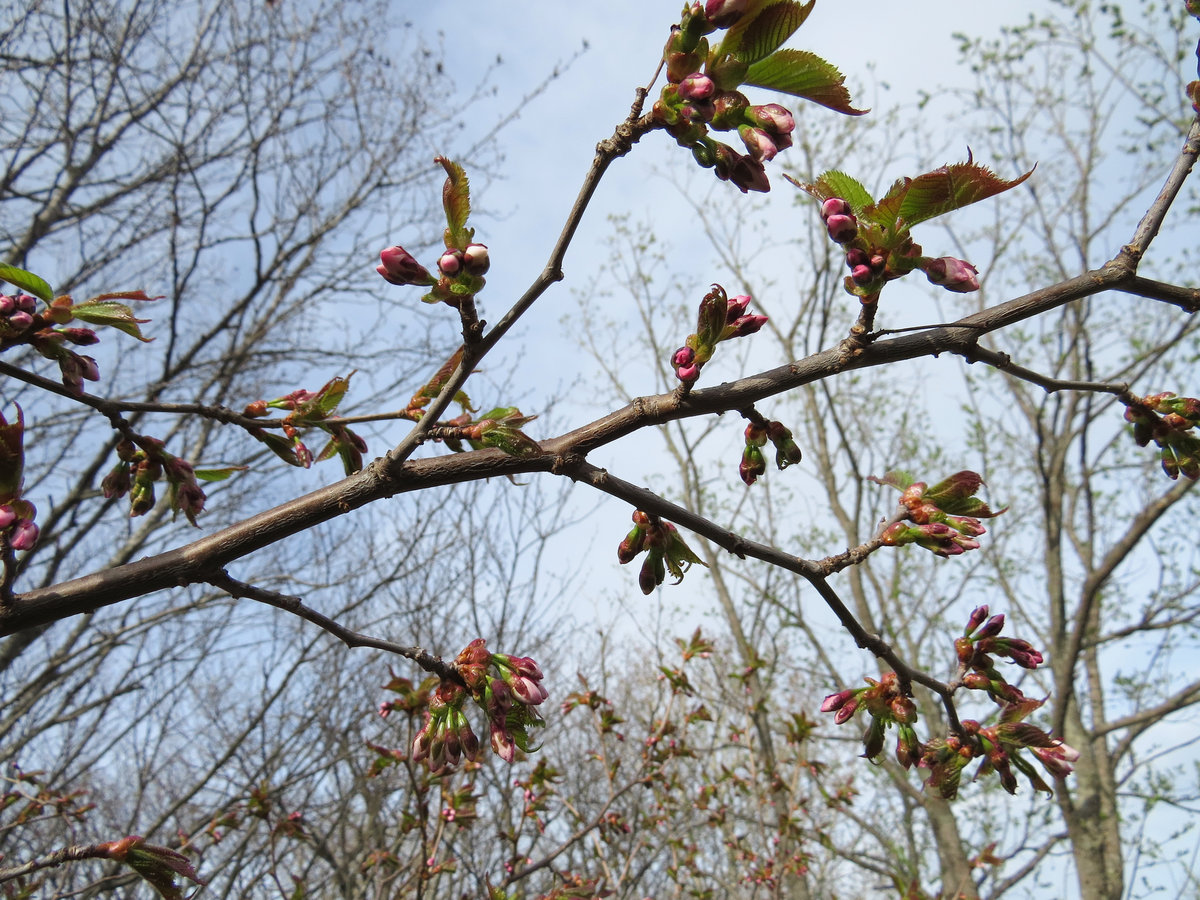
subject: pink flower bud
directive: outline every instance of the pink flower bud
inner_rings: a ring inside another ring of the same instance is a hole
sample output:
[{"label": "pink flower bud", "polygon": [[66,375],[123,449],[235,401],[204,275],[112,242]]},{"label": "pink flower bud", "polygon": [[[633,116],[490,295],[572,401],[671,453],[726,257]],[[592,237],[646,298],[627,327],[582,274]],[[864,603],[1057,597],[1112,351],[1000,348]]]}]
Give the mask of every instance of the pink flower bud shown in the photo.
[{"label": "pink flower bud", "polygon": [[416,261],[414,257],[400,246],[393,246],[380,252],[381,265],[377,267],[377,272],[390,283],[398,285],[417,284],[427,284],[432,283],[432,279],[428,271]]},{"label": "pink flower bud", "polygon": [[452,277],[458,274],[463,265],[464,256],[462,251],[457,249],[450,249],[445,252],[439,258],[437,264],[438,268],[444,275]]},{"label": "pink flower bud", "polygon": [[784,107],[774,102],[759,106],[751,106],[748,111],[748,116],[753,123],[773,136],[790,134],[794,129],[795,125],[793,115]]},{"label": "pink flower bud", "polygon": [[[993,637],[1000,634],[1003,629],[1005,618],[1004,614],[997,614],[989,619],[986,625],[974,636],[978,639]],[[987,607],[983,607],[986,615]]]},{"label": "pink flower bud", "polygon": [[697,72],[687,76],[680,81],[676,89],[678,95],[681,99],[691,101],[703,101],[708,100],[712,97],[716,90],[715,82],[707,75]]},{"label": "pink flower bud", "polygon": [[10,314],[7,319],[7,325],[14,331],[18,333],[25,331],[33,324],[33,318],[31,314],[22,310],[19,310]]},{"label": "pink flower bud", "polygon": [[676,368],[676,374],[680,381],[686,384],[692,384],[699,378],[700,366],[693,364],[688,366],[680,367]]},{"label": "pink flower bud", "polygon": [[768,317],[764,315],[746,315],[737,319],[732,326],[732,333],[729,337],[741,337],[756,333],[767,323]]},{"label": "pink flower bud", "polygon": [[828,234],[833,241],[840,244],[844,244],[855,239],[858,233],[857,220],[853,215],[841,214],[833,214],[826,217],[826,223]]},{"label": "pink flower bud", "polygon": [[504,760],[511,764],[515,759],[517,748],[512,736],[508,731],[504,723],[493,720],[490,724],[490,740],[493,751]]},{"label": "pink flower bud", "polygon": [[15,298],[17,309],[31,315],[35,313],[37,309],[37,298],[27,293],[21,293]]},{"label": "pink flower bud", "polygon": [[0,294],[0,316],[7,316],[14,312],[17,308],[15,298],[9,295],[4,294]]},{"label": "pink flower bud", "polygon": [[726,324],[731,324],[737,319],[745,314],[751,301],[751,297],[747,295],[738,295],[728,300],[726,308]]},{"label": "pink flower bud", "polygon": [[751,158],[763,162],[772,160],[778,154],[778,147],[770,135],[762,129],[743,125],[738,131],[741,138]]},{"label": "pink flower bud", "polygon": [[944,257],[928,261],[922,267],[930,282],[953,292],[970,292],[979,290],[978,272],[975,266],[966,261],[951,257]]},{"label": "pink flower bud", "polygon": [[850,274],[851,280],[857,285],[862,286],[871,282],[875,276],[870,267],[866,265],[854,266]]},{"label": "pink flower bud", "polygon": [[18,551],[25,551],[33,549],[37,542],[39,535],[39,527],[31,520],[26,519],[18,521],[10,537],[9,543],[12,549]]},{"label": "pink flower bud", "polygon": [[672,357],[671,364],[676,367],[683,367],[690,366],[695,358],[695,351],[690,347],[685,346],[676,350]]},{"label": "pink flower bud", "polygon": [[852,269],[860,267],[865,267],[869,265],[870,258],[866,251],[861,249],[852,247],[846,251],[845,258],[847,266]]},{"label": "pink flower bud", "polygon": [[853,698],[860,692],[855,689],[846,689],[833,694],[827,695],[821,705],[820,712],[833,712],[841,709]]},{"label": "pink flower bud", "polygon": [[16,521],[17,515],[9,504],[4,504],[0,506],[0,529],[6,529]]},{"label": "pink flower bud", "polygon": [[850,206],[844,199],[833,197],[823,201],[821,208],[821,215],[823,219],[828,220],[831,216],[838,215],[851,215],[852,211]]},{"label": "pink flower bud", "polygon": [[745,12],[749,5],[749,0],[707,0],[705,7],[705,14],[711,24],[719,28],[726,28],[735,23]]},{"label": "pink flower bud", "polygon": [[462,253],[462,260],[463,266],[470,275],[482,276],[489,270],[490,262],[487,245],[474,243],[467,246]]}]

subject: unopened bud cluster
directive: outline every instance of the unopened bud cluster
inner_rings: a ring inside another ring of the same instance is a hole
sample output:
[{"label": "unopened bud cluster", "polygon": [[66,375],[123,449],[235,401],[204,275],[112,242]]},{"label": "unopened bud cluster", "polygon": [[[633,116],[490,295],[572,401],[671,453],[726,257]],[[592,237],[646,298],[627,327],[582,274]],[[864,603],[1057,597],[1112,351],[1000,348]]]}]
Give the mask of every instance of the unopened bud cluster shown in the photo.
[{"label": "unopened bud cluster", "polygon": [[443,302],[458,309],[464,298],[475,295],[485,286],[484,275],[490,267],[488,248],[484,244],[470,243],[463,247],[448,247],[436,261],[437,278],[402,247],[397,245],[381,251],[377,272],[390,283],[398,285],[416,285],[429,287],[430,291],[422,298],[426,302]]},{"label": "unopened bud cluster", "polygon": [[1139,446],[1147,446],[1152,440],[1160,449],[1160,459],[1163,470],[1173,481],[1181,475],[1193,481],[1200,478],[1200,439],[1192,430],[1200,421],[1200,399],[1185,397],[1178,397],[1169,391],[1144,397],[1139,403],[1127,405],[1124,418],[1132,424],[1134,438]]},{"label": "unopened bud cluster", "polygon": [[746,485],[751,485],[766,472],[766,460],[762,450],[769,438],[776,450],[776,465],[781,470],[792,464],[800,462],[803,454],[794,439],[791,431],[778,421],[752,422],[747,425],[745,432],[745,445],[739,465],[739,475]]},{"label": "unopened bud cluster", "polygon": [[[987,532],[978,519],[993,517],[1005,511],[994,512],[974,495],[982,485],[982,480],[975,472],[962,471],[929,488],[925,482],[913,482],[901,488],[900,507],[892,522],[881,533],[879,539],[885,546],[900,546],[914,543],[942,557],[956,556],[979,547],[978,537]],[[894,481],[882,481],[899,487]]]},{"label": "unopened bud cluster", "polygon": [[18,405],[16,420],[10,422],[0,413],[0,538],[10,551],[27,551],[33,549],[39,539],[39,528],[35,522],[36,510],[34,504],[22,498],[24,453],[23,448],[24,423],[22,410]]},{"label": "unopened bud cluster", "polygon": [[929,773],[925,783],[947,799],[956,797],[962,771],[974,758],[981,761],[975,778],[995,772],[1005,790],[1013,794],[1018,786],[1013,769],[1023,772],[1035,790],[1051,790],[1020,751],[1028,750],[1054,778],[1067,776],[1079,753],[1024,719],[1045,702],[1026,698],[1019,689],[1005,683],[988,654],[1004,656],[1029,669],[1043,662],[1041,655],[1023,640],[1000,637],[1005,622],[1002,614],[989,617],[986,605],[972,611],[962,636],[955,643],[962,686],[986,691],[1002,707],[997,725],[985,727],[975,720],[963,720],[959,731],[921,743],[913,728],[918,716],[912,700],[905,694],[895,673],[886,673],[878,680],[867,677],[868,688],[845,689],[826,696],[820,711],[834,714],[834,724],[845,724],[861,709],[870,717],[863,737],[864,757],[874,760],[883,751],[887,729],[895,724],[898,734],[894,757],[906,770],[915,764]]},{"label": "unopened bud cluster", "polygon": [[[652,109],[652,118],[683,146],[691,149],[698,164],[713,169],[719,179],[731,182],[742,191],[768,192],[770,186],[763,164],[791,145],[795,122],[790,111],[776,103],[754,106],[738,89],[747,67],[730,56],[710,61],[708,34],[735,24],[748,10],[749,0],[711,0],[703,7],[698,1],[685,9],[679,26],[674,29],[664,51],[668,82]],[[708,135],[710,130],[737,133],[747,153],[743,154]]]},{"label": "unopened bud cluster", "polygon": [[682,580],[685,571],[694,563],[705,565],[690,549],[671,523],[653,519],[642,510],[636,510],[633,514],[634,527],[619,544],[617,553],[620,564],[627,564],[645,551],[646,556],[639,573],[639,587],[644,594],[651,594],[657,586],[662,584],[669,571],[677,584]]},{"label": "unopened bud cluster", "polygon": [[101,490],[106,499],[112,499],[130,495],[130,516],[140,516],[150,511],[156,503],[156,484],[166,476],[168,501],[171,508],[184,514],[192,524],[196,525],[196,516],[203,511],[206,495],[199,485],[192,465],[188,461],[165,452],[161,441],[150,437],[140,436],[136,443],[127,439],[118,443],[116,450],[119,461],[105,476],[101,483]]},{"label": "unopened bud cluster", "polygon": [[94,330],[85,327],[55,328],[54,325],[69,322],[72,317],[70,298],[57,298],[53,304],[41,313],[37,313],[37,299],[25,292],[13,296],[0,294],[0,350],[18,344],[29,344],[42,356],[58,363],[63,384],[77,394],[82,392],[84,380],[96,382],[101,376],[95,358],[77,353],[67,345],[86,346],[97,344],[99,339]]},{"label": "unopened bud cluster", "polygon": [[895,751],[897,761],[907,769],[918,761],[923,753],[923,747],[912,726],[918,721],[917,710],[911,698],[903,693],[895,673],[887,672],[878,681],[870,677],[864,678],[870,687],[844,690],[827,696],[821,706],[821,712],[834,712],[834,723],[840,725],[848,721],[861,709],[866,711],[869,721],[863,735],[864,758],[875,760],[883,750],[887,728],[897,725],[898,739]]},{"label": "unopened bud cluster", "polygon": [[697,330],[686,339],[685,345],[672,353],[671,364],[679,380],[689,387],[698,379],[702,366],[711,359],[717,344],[723,341],[756,333],[768,320],[767,316],[750,314],[747,310],[752,298],[746,295],[740,295],[730,299],[722,287],[714,284],[699,306]]},{"label": "unopened bud cluster", "polygon": [[[279,424],[282,436],[258,427],[248,428],[249,432],[289,464],[306,468],[317,462],[339,456],[347,475],[360,471],[368,445],[362,437],[334,418],[338,406],[348,389],[350,377],[336,376],[315,392],[304,389],[298,389],[275,399],[254,401],[245,407],[243,415],[252,418],[264,417],[270,409],[282,410],[288,413]],[[314,455],[302,438],[302,431],[313,427],[328,436],[328,442],[318,454]]]},{"label": "unopened bud cluster", "polygon": [[434,691],[425,714],[425,721],[414,740],[411,759],[415,762],[426,761],[434,774],[454,768],[464,758],[472,762],[478,761],[480,744],[463,710],[467,698],[473,700],[487,714],[492,750],[508,763],[514,762],[518,750],[531,751],[528,728],[542,726],[542,718],[534,708],[545,701],[548,695],[542,683],[543,673],[532,658],[490,653],[483,639],[475,639],[459,654],[453,664],[464,684],[442,681]]},{"label": "unopened bud cluster", "polygon": [[899,278],[918,268],[924,271],[930,282],[953,292],[969,292],[979,290],[978,271],[971,263],[952,257],[931,258],[922,256],[922,248],[907,235],[897,243],[895,236],[871,224],[863,225],[849,202],[840,197],[827,197],[821,200],[820,213],[830,240],[845,247],[845,262],[850,272],[845,281],[846,290],[866,302],[873,302],[886,282]]}]

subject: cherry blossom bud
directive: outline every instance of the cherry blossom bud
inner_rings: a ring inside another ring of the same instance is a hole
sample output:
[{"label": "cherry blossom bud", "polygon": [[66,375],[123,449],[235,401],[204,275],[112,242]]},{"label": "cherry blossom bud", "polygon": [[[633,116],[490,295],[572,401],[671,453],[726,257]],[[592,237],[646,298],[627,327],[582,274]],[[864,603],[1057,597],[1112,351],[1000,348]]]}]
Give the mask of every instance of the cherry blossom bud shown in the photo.
[{"label": "cherry blossom bud", "polygon": [[452,277],[458,274],[463,265],[464,254],[461,250],[455,249],[449,249],[442,254],[437,263],[438,268],[444,275]]},{"label": "cherry blossom bud", "polygon": [[7,316],[13,313],[17,308],[15,298],[9,295],[4,294],[0,294],[0,316]]},{"label": "cherry blossom bud", "polygon": [[973,610],[968,619],[964,631],[964,635],[969,635],[987,619],[989,610],[988,605],[981,605]]},{"label": "cherry blossom bud", "polygon": [[1078,760],[1081,755],[1078,751],[1059,740],[1051,747],[1030,747],[1031,752],[1037,757],[1052,776],[1062,778],[1070,774],[1073,770],[1069,764]]},{"label": "cherry blossom bud", "polygon": [[697,72],[684,77],[677,86],[676,90],[679,97],[689,101],[700,101],[709,100],[714,94],[716,90],[715,82],[707,75]]},{"label": "cherry blossom bud", "polygon": [[968,262],[952,257],[944,257],[927,261],[922,267],[930,282],[953,292],[970,292],[979,290],[980,286],[977,268]]},{"label": "cherry blossom bud", "polygon": [[35,313],[37,309],[37,298],[27,293],[22,293],[16,296],[16,305],[18,310],[27,313],[31,315]]},{"label": "cherry blossom bud", "polygon": [[835,197],[831,197],[823,202],[821,208],[821,215],[823,219],[828,220],[831,216],[838,215],[851,215],[852,211],[850,205],[843,199]]},{"label": "cherry blossom bud", "polygon": [[772,135],[780,135],[789,134],[794,130],[795,124],[792,114],[784,107],[775,103],[770,103],[763,105],[750,107],[747,111],[747,116],[749,120]]},{"label": "cherry blossom bud", "polygon": [[860,265],[853,268],[850,274],[851,280],[856,284],[860,286],[868,284],[875,279],[875,274],[868,265]]},{"label": "cherry blossom bud", "polygon": [[853,247],[847,250],[845,256],[846,264],[849,268],[854,269],[869,266],[870,258],[866,251]]},{"label": "cherry blossom bud", "polygon": [[768,317],[764,315],[746,315],[740,317],[733,323],[731,337],[741,337],[756,333],[767,323]]},{"label": "cherry blossom bud", "polygon": [[820,712],[833,712],[842,709],[848,702],[859,694],[861,690],[855,689],[846,689],[833,694],[827,695],[823,701],[820,708]]},{"label": "cherry blossom bud", "polygon": [[39,535],[39,528],[31,519],[25,519],[18,521],[10,537],[9,542],[11,549],[18,551],[25,551],[33,549],[37,542]]},{"label": "cherry blossom bud", "polygon": [[686,384],[692,384],[699,378],[700,366],[693,364],[688,366],[680,367],[676,368],[676,374],[680,381]]},{"label": "cherry blossom bud", "polygon": [[772,137],[763,129],[746,126],[742,126],[737,130],[751,158],[763,162],[772,160],[778,154],[778,149]]},{"label": "cherry blossom bud", "polygon": [[377,267],[377,272],[390,283],[398,285],[419,284],[427,284],[432,283],[433,279],[425,268],[418,263],[414,257],[401,247],[397,245],[384,250],[380,252],[381,265]]},{"label": "cherry blossom bud", "polygon": [[22,310],[18,310],[7,317],[6,323],[11,330],[18,333],[23,332],[29,328],[33,323],[33,318],[31,314]]},{"label": "cherry blossom bud", "polygon": [[676,350],[672,357],[671,364],[676,367],[685,367],[690,366],[695,359],[695,351],[690,347],[685,346]]},{"label": "cherry blossom bud", "polygon": [[[997,614],[989,619],[986,625],[974,636],[977,639],[997,636],[1003,629],[1005,618],[1004,614]],[[987,607],[983,607],[986,613]]]},{"label": "cherry blossom bud", "polygon": [[495,753],[510,764],[514,762],[517,748],[512,736],[508,731],[504,723],[493,720],[490,723],[490,739],[492,748]]},{"label": "cherry blossom bud", "polygon": [[462,263],[467,272],[472,275],[481,276],[487,272],[490,266],[490,261],[487,246],[482,244],[472,243],[462,251]]},{"label": "cherry blossom bud", "polygon": [[853,215],[839,214],[834,214],[826,217],[826,223],[828,234],[833,241],[840,244],[844,244],[855,239],[858,233],[857,220]]},{"label": "cherry blossom bud", "polygon": [[705,13],[710,23],[718,28],[726,28],[735,23],[746,11],[749,5],[749,0],[707,0],[705,7]]},{"label": "cherry blossom bud", "polygon": [[9,528],[17,519],[16,513],[9,504],[4,504],[0,506],[0,530]]}]

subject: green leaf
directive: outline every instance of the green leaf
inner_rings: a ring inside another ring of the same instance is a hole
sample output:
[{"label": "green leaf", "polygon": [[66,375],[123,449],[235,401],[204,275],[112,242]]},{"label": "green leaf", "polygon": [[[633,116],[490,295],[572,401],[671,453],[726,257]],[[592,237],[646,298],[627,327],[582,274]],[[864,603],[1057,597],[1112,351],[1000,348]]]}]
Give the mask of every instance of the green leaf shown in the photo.
[{"label": "green leaf", "polygon": [[765,58],[784,44],[805,21],[815,4],[815,0],[803,4],[789,0],[783,0],[766,7],[741,30],[736,48],[729,46],[728,51],[740,61],[751,64]]},{"label": "green leaf", "polygon": [[53,300],[53,292],[48,283],[38,276],[29,272],[7,264],[0,264],[0,279],[9,282],[24,291],[39,298],[48,304]]},{"label": "green leaf", "polygon": [[247,470],[248,466],[230,466],[221,468],[194,469],[194,474],[197,480],[207,482],[214,482],[226,480],[231,477],[234,473]]},{"label": "green leaf", "polygon": [[807,51],[784,49],[750,65],[743,83],[801,97],[847,115],[862,115],[868,111],[853,108],[849,91],[844,87],[844,77],[837,68],[817,55]]},{"label": "green leaf", "polygon": [[851,207],[853,212],[858,216],[864,208],[874,205],[874,200],[866,188],[857,180],[845,173],[837,170],[829,170],[821,175],[814,184],[799,184],[800,187],[821,201],[836,197],[845,200]]},{"label": "green leaf", "polygon": [[468,179],[462,166],[444,157],[439,156],[434,160],[442,165],[448,176],[443,188],[443,205],[447,220],[449,241],[447,245],[463,249],[469,241],[465,226],[470,210],[469,187]]},{"label": "green leaf", "polygon": [[482,433],[480,442],[485,446],[497,448],[509,455],[520,457],[539,455],[542,451],[538,444],[518,429],[505,426],[497,426]]},{"label": "green leaf", "polygon": [[129,306],[106,299],[94,298],[71,308],[74,317],[90,324],[113,327],[143,342],[149,342],[154,339],[144,337],[138,326],[151,320],[135,318]]}]

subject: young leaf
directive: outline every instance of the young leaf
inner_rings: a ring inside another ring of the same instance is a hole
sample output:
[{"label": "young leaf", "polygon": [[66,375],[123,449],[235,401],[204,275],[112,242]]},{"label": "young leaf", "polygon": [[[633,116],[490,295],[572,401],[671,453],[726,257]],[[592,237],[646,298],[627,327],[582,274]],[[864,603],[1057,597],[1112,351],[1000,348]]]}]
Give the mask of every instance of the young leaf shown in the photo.
[{"label": "young leaf", "polygon": [[815,0],[803,4],[789,0],[783,0],[766,7],[758,15],[751,18],[745,28],[740,33],[737,45],[724,48],[740,61],[751,64],[765,58],[783,45],[805,21],[815,4]]},{"label": "young leaf", "polygon": [[860,215],[862,210],[873,205],[875,201],[865,187],[858,181],[844,172],[831,170],[824,173],[812,184],[793,183],[821,201],[836,197],[844,200],[849,204],[856,215]]},{"label": "young leaf", "polygon": [[48,284],[37,275],[7,264],[0,264],[0,279],[9,282],[25,292],[37,297],[48,304],[53,300],[53,292]]},{"label": "young leaf", "polygon": [[154,339],[144,337],[138,326],[151,320],[134,318],[130,308],[123,304],[98,298],[93,298],[72,308],[73,315],[82,321],[92,324],[113,327],[143,342],[149,342]]},{"label": "young leaf", "polygon": [[743,83],[801,97],[847,115],[863,115],[866,111],[853,108],[849,91],[844,87],[844,77],[837,68],[817,55],[807,51],[784,49],[750,65]]},{"label": "young leaf", "polygon": [[442,165],[448,176],[443,188],[443,203],[448,225],[447,231],[449,240],[447,245],[463,249],[471,239],[465,227],[470,210],[469,189],[468,179],[462,166],[444,157],[439,156],[434,160]]},{"label": "young leaf", "polygon": [[1011,181],[1000,179],[987,167],[975,165],[969,157],[966,162],[948,165],[916,177],[898,180],[879,203],[874,214],[867,217],[881,225],[891,225],[900,221],[905,228],[966,206],[1008,190],[1020,184],[1032,175],[1033,169]]},{"label": "young leaf", "polygon": [[194,474],[197,480],[207,482],[214,482],[226,480],[231,477],[234,473],[247,470],[248,466],[229,466],[229,467],[206,469],[195,469]]}]

